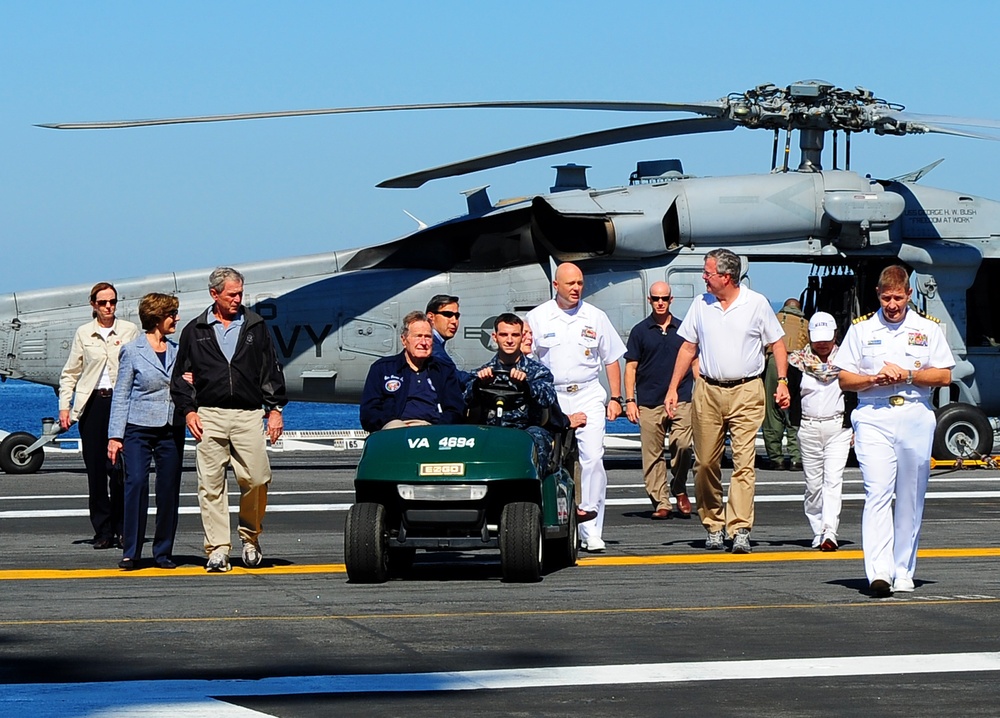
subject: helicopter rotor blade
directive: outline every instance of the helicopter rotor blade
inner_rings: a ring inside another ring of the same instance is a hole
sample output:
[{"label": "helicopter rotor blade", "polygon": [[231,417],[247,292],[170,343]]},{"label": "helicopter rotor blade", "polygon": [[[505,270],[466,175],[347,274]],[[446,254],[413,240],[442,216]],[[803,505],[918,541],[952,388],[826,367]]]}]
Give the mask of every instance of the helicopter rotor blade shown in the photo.
[{"label": "helicopter rotor blade", "polygon": [[280,111],[150,119],[96,122],[62,123],[39,124],[38,127],[53,129],[114,129],[166,125],[222,122],[244,120],[307,116],[417,110],[454,109],[563,109],[629,112],[688,112],[713,117],[722,116],[727,111],[724,101],[692,103],[634,102],[602,101],[554,101],[508,101],[412,104]]},{"label": "helicopter rotor blade", "polygon": [[521,161],[574,151],[655,138],[731,130],[740,125],[727,117],[674,120],[629,126],[593,132],[517,148],[444,165],[389,179],[377,184],[381,188],[416,188],[431,180],[461,175],[516,163]]},{"label": "helicopter rotor blade", "polygon": [[893,116],[903,121],[912,122],[920,124],[949,125],[994,128],[1000,129],[1000,120],[981,118],[973,118],[944,115],[934,115],[904,112],[893,113]]}]

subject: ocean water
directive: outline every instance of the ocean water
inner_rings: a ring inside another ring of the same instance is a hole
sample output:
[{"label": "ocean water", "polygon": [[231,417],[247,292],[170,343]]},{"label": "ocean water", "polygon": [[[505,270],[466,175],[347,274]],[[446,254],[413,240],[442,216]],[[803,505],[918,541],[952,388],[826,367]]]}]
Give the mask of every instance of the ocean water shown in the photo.
[{"label": "ocean water", "polygon": [[[56,393],[52,388],[17,380],[10,380],[0,383],[0,429],[12,432],[25,431],[36,436],[40,435],[42,417],[58,418],[58,402]],[[307,402],[290,402],[284,412],[285,430],[360,429],[359,410],[357,405]],[[638,433],[638,428],[623,418],[608,424],[608,433]],[[63,436],[69,438],[79,436],[75,426]]]}]

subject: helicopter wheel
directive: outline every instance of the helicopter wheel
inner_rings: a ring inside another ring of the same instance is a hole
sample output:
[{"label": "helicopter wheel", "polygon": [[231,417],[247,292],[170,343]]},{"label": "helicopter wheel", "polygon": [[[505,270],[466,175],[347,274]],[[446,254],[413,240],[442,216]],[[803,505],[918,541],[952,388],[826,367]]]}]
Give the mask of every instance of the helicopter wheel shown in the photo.
[{"label": "helicopter wheel", "polygon": [[937,425],[935,431],[932,456],[940,460],[978,459],[989,455],[993,448],[993,429],[987,416],[977,407],[962,403],[952,403],[935,410]]},{"label": "helicopter wheel", "polygon": [[15,432],[6,436],[0,443],[0,467],[6,474],[29,474],[37,472],[42,466],[44,459],[44,452],[40,449],[30,454],[25,453],[25,449],[35,443],[37,438],[26,432]]}]

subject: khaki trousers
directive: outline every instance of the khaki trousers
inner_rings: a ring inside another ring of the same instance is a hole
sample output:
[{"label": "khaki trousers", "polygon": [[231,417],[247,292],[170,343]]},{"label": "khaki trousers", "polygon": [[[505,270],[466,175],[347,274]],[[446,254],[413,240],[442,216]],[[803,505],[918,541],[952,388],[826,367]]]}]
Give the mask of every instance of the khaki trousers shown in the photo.
[{"label": "khaki trousers", "polygon": [[202,407],[197,410],[203,426],[203,437],[197,444],[196,455],[199,502],[204,532],[204,544],[207,555],[218,549],[230,550],[231,546],[231,533],[226,476],[226,466],[231,464],[240,489],[239,526],[238,531],[241,541],[257,543],[267,502],[267,486],[271,479],[271,474],[263,429],[263,413],[261,409],[245,410]]},{"label": "khaki trousers", "polygon": [[[691,466],[692,450],[691,402],[677,403],[674,420],[669,419],[664,406],[650,407],[639,406],[639,422],[642,450],[643,477],[647,494],[657,509],[671,510],[669,495],[686,494],[687,473]],[[666,458],[664,454],[664,443],[668,433],[672,479],[668,491],[666,477]]]},{"label": "khaki trousers", "polygon": [[[693,399],[693,434],[697,468],[695,482],[696,502],[703,525],[711,532],[726,528],[731,537],[741,528],[752,529],[754,520],[755,473],[755,439],[764,417],[764,386],[759,379],[729,388],[713,386],[704,381],[696,381]],[[733,460],[733,471],[730,483],[728,502],[724,502],[721,472],[721,459],[723,454],[725,433],[729,430]]]}]

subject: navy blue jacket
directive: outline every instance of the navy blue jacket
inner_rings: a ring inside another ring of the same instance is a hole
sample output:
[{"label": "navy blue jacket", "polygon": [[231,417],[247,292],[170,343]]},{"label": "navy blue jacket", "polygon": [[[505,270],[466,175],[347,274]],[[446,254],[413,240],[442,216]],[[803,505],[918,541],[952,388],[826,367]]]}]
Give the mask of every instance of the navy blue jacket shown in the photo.
[{"label": "navy blue jacket", "polygon": [[[410,379],[413,373],[406,361],[405,352],[379,359],[370,368],[363,391],[360,407],[360,419],[363,428],[370,432],[378,431],[391,420],[400,419],[410,390]],[[427,360],[425,366],[428,376],[436,391],[440,412],[437,424],[454,424],[461,423],[464,411],[464,399],[462,389],[454,366],[439,361],[432,355]]]}]

